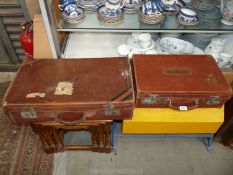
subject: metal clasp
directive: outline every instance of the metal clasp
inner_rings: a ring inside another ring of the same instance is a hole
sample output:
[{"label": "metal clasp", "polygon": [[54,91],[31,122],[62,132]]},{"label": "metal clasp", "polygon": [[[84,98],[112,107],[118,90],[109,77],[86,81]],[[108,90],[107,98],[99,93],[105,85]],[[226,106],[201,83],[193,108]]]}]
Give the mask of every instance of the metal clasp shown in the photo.
[{"label": "metal clasp", "polygon": [[21,112],[21,117],[27,119],[33,118],[37,118],[36,112],[34,108],[30,107],[28,107],[24,108]]},{"label": "metal clasp", "polygon": [[120,115],[121,113],[122,112],[118,109],[114,109],[114,108],[112,104],[113,103],[107,103],[104,109],[104,112],[105,116]]},{"label": "metal clasp", "polygon": [[154,94],[150,95],[146,96],[148,97],[142,97],[141,99],[141,103],[144,104],[155,104],[158,100],[158,95]]},{"label": "metal clasp", "polygon": [[207,102],[208,105],[216,105],[220,104],[221,101],[219,96],[210,96]]}]

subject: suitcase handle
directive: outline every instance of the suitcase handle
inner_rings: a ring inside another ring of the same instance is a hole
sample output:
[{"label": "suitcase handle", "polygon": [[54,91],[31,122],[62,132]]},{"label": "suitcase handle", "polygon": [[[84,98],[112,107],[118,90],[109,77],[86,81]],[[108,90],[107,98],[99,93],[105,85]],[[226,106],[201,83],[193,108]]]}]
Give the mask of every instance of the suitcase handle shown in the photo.
[{"label": "suitcase handle", "polygon": [[[58,115],[55,119],[55,121],[60,123],[62,124],[69,125],[78,124],[82,122],[86,121],[86,117],[82,114],[84,113],[69,113],[71,114],[67,113],[62,114]],[[69,117],[73,118],[77,118],[79,119],[75,119],[74,121],[68,121],[61,118],[65,118],[63,117],[68,118],[66,117],[71,118]]]},{"label": "suitcase handle", "polygon": [[[187,100],[181,99],[169,99],[169,107],[173,109],[180,110],[189,110],[193,109],[198,108],[198,100],[196,99],[185,99]],[[182,104],[179,102],[182,101]],[[178,105],[176,104],[178,101]]]}]

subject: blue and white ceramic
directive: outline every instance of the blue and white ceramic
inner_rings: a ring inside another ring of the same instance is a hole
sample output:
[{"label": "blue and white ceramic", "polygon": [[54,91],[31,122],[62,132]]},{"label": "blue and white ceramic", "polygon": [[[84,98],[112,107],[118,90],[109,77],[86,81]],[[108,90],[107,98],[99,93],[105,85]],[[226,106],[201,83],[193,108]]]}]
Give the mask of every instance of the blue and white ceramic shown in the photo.
[{"label": "blue and white ceramic", "polygon": [[106,9],[112,13],[114,13],[120,9],[123,8],[125,1],[126,0],[106,0],[104,4],[105,4]]},{"label": "blue and white ceramic", "polygon": [[68,4],[70,5],[67,5],[64,9],[63,13],[68,17],[72,17],[70,18],[78,16],[80,12],[76,9],[78,8],[77,5],[73,4]]},{"label": "blue and white ceramic", "polygon": [[180,24],[185,25],[197,25],[199,22],[199,18],[197,17],[197,13],[190,7],[182,7],[177,15],[177,20]]},{"label": "blue and white ceramic", "polygon": [[161,1],[164,6],[164,11],[168,13],[174,13],[179,11],[181,7],[185,6],[185,4],[183,0],[161,0]]},{"label": "blue and white ceramic", "polygon": [[112,11],[106,8],[105,5],[101,5],[103,6],[98,7],[97,11],[101,16],[106,17],[117,17],[121,15],[122,15],[123,11],[123,9],[119,9],[116,11]]},{"label": "blue and white ceramic", "polygon": [[99,20],[100,21],[106,24],[116,24],[122,22],[124,18],[124,10],[122,9],[121,8],[116,11],[112,11],[106,8],[104,4],[103,6],[98,7],[97,12],[97,17]]},{"label": "blue and white ceramic", "polygon": [[84,9],[81,9],[83,8],[76,6],[78,5],[71,4],[67,6],[66,6],[63,12],[62,11],[62,16],[64,21],[70,23],[77,23],[84,19],[85,18]]},{"label": "blue and white ceramic", "polygon": [[59,9],[63,12],[66,6],[70,5],[71,4],[77,4],[77,0],[59,0]]},{"label": "blue and white ceramic", "polygon": [[105,3],[104,2],[103,0],[78,0],[78,6],[83,8],[84,9],[86,10],[84,11],[89,11],[93,12],[97,11],[97,8]]},{"label": "blue and white ceramic", "polygon": [[160,0],[146,0],[142,3],[142,7],[141,10],[144,15],[152,15],[156,13],[159,13],[164,11],[164,7]]}]

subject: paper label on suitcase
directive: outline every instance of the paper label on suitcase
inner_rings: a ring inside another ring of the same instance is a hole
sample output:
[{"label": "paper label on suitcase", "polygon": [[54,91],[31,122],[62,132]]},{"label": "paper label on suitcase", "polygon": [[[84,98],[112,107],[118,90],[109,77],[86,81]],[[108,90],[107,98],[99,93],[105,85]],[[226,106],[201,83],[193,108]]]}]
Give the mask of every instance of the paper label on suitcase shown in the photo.
[{"label": "paper label on suitcase", "polygon": [[186,106],[179,106],[179,110],[182,111],[187,111],[188,109],[188,107]]}]

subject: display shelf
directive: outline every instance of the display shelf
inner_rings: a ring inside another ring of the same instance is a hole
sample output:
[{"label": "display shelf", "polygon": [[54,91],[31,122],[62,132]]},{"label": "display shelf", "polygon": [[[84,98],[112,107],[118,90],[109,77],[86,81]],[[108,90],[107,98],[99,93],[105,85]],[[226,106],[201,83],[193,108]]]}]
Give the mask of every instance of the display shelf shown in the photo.
[{"label": "display shelf", "polygon": [[63,55],[64,58],[94,58],[113,57],[117,57],[118,55],[117,49],[119,45],[123,44],[126,39],[129,35],[122,33],[117,33],[113,34],[109,33],[71,33],[67,42]]},{"label": "display shelf", "polygon": [[181,25],[176,22],[176,15],[168,14],[166,15],[160,24],[151,25],[142,23],[138,20],[138,14],[125,14],[124,21],[118,24],[105,24],[99,21],[97,17],[96,13],[86,13],[86,17],[78,23],[72,24],[65,22],[61,19],[60,20],[57,27],[57,31],[85,32],[136,32],[134,31],[141,32],[168,32],[191,33],[229,33],[233,33],[233,26],[228,26],[221,23],[221,15],[219,10],[214,10],[213,13],[208,12],[208,14],[201,12],[197,14],[199,14],[200,22],[197,26],[187,26]]},{"label": "display shelf", "polygon": [[[100,33],[96,32],[96,33],[92,32],[80,33],[76,32],[69,34],[69,35],[68,39],[65,45],[64,51],[62,54],[62,58],[76,59],[79,58],[93,58],[119,57],[118,52],[117,50],[119,45],[124,44],[127,39],[130,35],[125,33]],[[222,72],[228,72],[228,73],[233,71],[233,68],[221,68]],[[155,35],[151,36],[155,39],[159,36]]]}]

